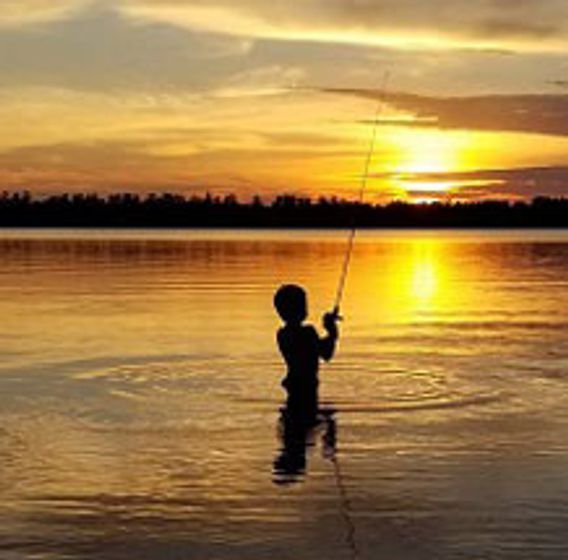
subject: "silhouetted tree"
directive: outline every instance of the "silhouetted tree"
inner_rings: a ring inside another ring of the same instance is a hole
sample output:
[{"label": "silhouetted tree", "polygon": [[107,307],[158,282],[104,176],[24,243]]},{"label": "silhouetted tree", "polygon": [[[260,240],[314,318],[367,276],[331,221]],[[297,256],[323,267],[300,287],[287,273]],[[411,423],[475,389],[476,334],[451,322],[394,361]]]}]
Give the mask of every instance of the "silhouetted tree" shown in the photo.
[{"label": "silhouetted tree", "polygon": [[492,200],[464,202],[438,202],[431,204],[412,204],[396,201],[381,206],[332,198],[320,197],[315,200],[290,194],[279,195],[268,205],[257,195],[248,203],[243,203],[233,194],[220,197],[207,193],[203,196],[186,197],[169,193],[160,194],[152,193],[144,197],[131,193],[113,194],[105,197],[95,194],[63,194],[46,197],[34,197],[28,192],[15,192],[3,191],[0,195],[0,227],[254,227],[274,227],[299,228],[322,227],[348,227],[355,223],[362,228],[389,227],[403,227],[407,228],[428,227],[498,228],[505,227],[568,227],[568,199],[560,198],[538,197],[531,201],[517,201],[513,202]]}]

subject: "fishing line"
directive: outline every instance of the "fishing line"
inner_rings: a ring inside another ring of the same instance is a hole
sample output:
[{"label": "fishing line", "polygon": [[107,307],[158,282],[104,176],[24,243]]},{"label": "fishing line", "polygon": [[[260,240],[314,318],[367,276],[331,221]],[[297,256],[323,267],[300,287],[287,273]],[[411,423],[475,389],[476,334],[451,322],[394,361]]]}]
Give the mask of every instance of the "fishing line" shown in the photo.
[{"label": "fishing line", "polygon": [[[389,76],[389,72],[385,72],[378,103],[375,111],[370,141],[366,155],[358,193],[357,203],[352,214],[352,222],[347,243],[346,251],[341,270],[335,299],[334,314],[339,317],[340,307],[345,289],[348,274],[355,241],[357,230],[356,209],[362,205],[368,181],[369,172],[375,149],[379,120],[382,114]],[[357,544],[355,526],[351,516],[351,507],[336,454],[335,453],[331,459],[333,465],[335,478],[341,505],[340,511],[346,527],[346,542],[353,560],[357,560],[361,557],[359,548]]]},{"label": "fishing line", "polygon": [[357,201],[352,214],[352,223],[347,243],[347,246],[338,284],[335,300],[334,313],[338,316],[344,292],[354,246],[357,230],[356,209],[362,205],[368,181],[369,172],[375,149],[379,120],[383,111],[389,77],[390,73],[387,71],[384,75],[378,104],[375,111],[371,136],[368,150],[367,151],[360,183],[359,191]]},{"label": "fishing line", "polygon": [[351,506],[344,483],[337,456],[334,454],[331,459],[334,469],[335,478],[341,502],[341,506],[340,511],[346,527],[346,542],[351,554],[353,560],[359,560],[361,556],[359,548],[357,544],[356,537],[355,526],[351,517]]}]

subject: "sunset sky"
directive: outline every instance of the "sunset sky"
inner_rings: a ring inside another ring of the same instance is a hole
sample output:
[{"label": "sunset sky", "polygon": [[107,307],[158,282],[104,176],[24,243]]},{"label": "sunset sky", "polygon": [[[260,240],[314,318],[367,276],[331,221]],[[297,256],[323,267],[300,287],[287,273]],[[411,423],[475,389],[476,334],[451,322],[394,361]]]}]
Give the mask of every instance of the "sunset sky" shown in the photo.
[{"label": "sunset sky", "polygon": [[268,198],[280,192],[355,197],[380,92],[388,77],[368,195],[372,200],[506,197],[511,198],[568,194],[568,1],[558,0],[3,0],[0,12],[0,189],[27,189],[39,194],[58,192],[174,191],[185,194],[233,192],[244,198],[257,193]]}]

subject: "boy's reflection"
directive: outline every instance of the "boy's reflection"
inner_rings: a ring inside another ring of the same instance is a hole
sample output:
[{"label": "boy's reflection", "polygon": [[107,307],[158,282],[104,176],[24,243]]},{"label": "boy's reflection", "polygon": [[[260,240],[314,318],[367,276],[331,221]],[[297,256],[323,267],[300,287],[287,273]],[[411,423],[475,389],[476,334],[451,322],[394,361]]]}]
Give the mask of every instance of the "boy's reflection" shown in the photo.
[{"label": "boy's reflection", "polygon": [[337,429],[334,415],[334,409],[324,407],[318,408],[316,415],[303,415],[288,406],[281,410],[281,414],[278,426],[278,433],[282,446],[273,463],[274,484],[287,484],[300,481],[306,470],[307,462],[306,456],[308,447],[312,447],[317,444],[317,440],[321,435],[322,455],[329,460],[334,458],[336,446]]}]

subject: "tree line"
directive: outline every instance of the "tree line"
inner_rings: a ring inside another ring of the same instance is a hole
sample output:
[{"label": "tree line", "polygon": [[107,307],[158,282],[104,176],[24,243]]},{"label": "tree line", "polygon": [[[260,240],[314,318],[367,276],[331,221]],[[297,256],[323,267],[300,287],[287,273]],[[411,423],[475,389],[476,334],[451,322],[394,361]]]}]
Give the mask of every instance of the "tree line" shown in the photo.
[{"label": "tree line", "polygon": [[187,197],[175,194],[151,194],[143,196],[127,193],[104,196],[95,194],[61,194],[44,197],[34,196],[26,192],[5,192],[0,195],[0,227],[107,227],[118,228],[141,227],[208,228],[345,228],[354,224],[362,228],[421,228],[425,227],[502,228],[526,227],[547,228],[568,227],[568,198],[537,197],[529,201],[511,201],[491,200],[460,202],[440,202],[417,204],[395,201],[384,204],[360,203],[342,199],[322,197],[315,199],[290,195],[281,195],[268,202],[255,195],[250,202],[240,202],[234,194],[221,197],[209,195]]}]

